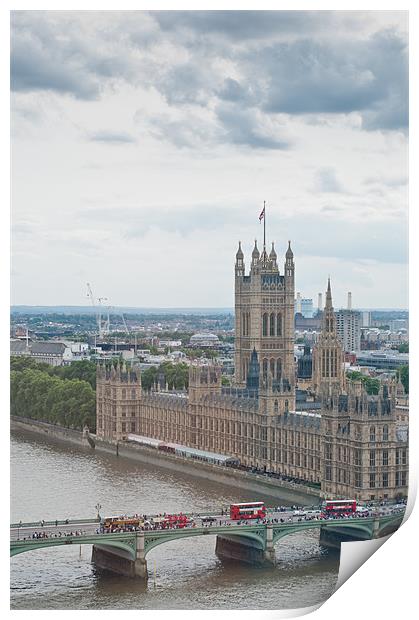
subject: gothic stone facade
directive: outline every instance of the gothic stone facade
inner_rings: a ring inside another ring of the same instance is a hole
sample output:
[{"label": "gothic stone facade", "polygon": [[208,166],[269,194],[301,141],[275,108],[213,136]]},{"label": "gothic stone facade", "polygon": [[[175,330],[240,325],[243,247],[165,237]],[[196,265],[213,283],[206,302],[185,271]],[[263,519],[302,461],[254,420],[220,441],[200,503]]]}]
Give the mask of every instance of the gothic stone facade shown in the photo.
[{"label": "gothic stone facade", "polygon": [[[255,240],[249,275],[245,273],[244,257],[240,244],[236,255],[235,274],[235,376],[237,385],[243,388],[246,384],[252,351],[256,350],[260,361],[262,378],[266,381],[269,373],[276,381],[281,379],[291,387],[291,400],[294,398],[295,375],[294,352],[294,261],[290,244],[285,256],[284,273],[280,273],[273,243],[269,257],[264,246],[261,256]],[[290,408],[294,409],[295,404],[294,399]],[[284,404],[280,402],[280,410]]]},{"label": "gothic stone facade", "polygon": [[[342,370],[333,363],[328,365],[334,376],[324,373],[319,390],[322,403],[322,410],[295,410],[295,367],[291,344],[293,340],[290,316],[294,290],[294,268],[291,248],[287,250],[284,276],[280,276],[273,249],[269,257],[253,252],[251,273],[244,289],[244,263],[240,247],[236,257],[236,329],[239,335],[236,354],[237,388],[222,388],[220,368],[212,365],[190,366],[188,396],[165,393],[147,393],[142,390],[140,372],[136,366],[97,367],[97,436],[110,441],[123,441],[131,433],[237,457],[243,465],[291,476],[320,484],[323,496],[348,496],[364,500],[407,495],[407,477],[408,461],[406,432],[398,425],[396,411],[396,384],[390,382],[382,387],[379,396],[368,396],[360,383],[349,383],[344,390]],[[333,310],[329,310],[329,334],[321,340],[331,353],[330,359],[338,361],[341,353],[335,348]],[[321,346],[315,355],[322,357]]]}]

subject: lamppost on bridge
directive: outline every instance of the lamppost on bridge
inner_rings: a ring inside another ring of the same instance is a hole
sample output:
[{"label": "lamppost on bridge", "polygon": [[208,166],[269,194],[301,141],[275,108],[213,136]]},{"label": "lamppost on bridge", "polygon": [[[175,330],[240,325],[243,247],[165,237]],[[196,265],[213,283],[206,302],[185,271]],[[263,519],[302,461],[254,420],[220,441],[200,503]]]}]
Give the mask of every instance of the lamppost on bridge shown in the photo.
[{"label": "lamppost on bridge", "polygon": [[18,524],[18,540],[20,540],[20,528],[22,525],[22,521],[20,520]]},{"label": "lamppost on bridge", "polygon": [[100,511],[102,507],[100,503],[98,502],[95,507],[95,508],[97,512],[97,517],[100,521],[101,516],[100,518]]}]

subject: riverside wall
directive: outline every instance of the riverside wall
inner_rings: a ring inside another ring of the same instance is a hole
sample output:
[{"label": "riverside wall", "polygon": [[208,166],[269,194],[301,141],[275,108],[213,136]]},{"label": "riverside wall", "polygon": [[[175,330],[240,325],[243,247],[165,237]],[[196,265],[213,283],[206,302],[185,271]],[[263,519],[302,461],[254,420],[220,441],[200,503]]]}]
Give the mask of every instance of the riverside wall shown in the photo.
[{"label": "riverside wall", "polygon": [[279,498],[292,504],[319,504],[320,491],[312,487],[290,483],[240,470],[195,461],[179,456],[165,453],[130,442],[112,442],[101,439],[92,434],[26,418],[11,416],[11,430],[19,430],[28,431],[67,443],[74,444],[87,449],[93,449],[120,457],[141,462],[199,478],[203,478],[231,487]]}]

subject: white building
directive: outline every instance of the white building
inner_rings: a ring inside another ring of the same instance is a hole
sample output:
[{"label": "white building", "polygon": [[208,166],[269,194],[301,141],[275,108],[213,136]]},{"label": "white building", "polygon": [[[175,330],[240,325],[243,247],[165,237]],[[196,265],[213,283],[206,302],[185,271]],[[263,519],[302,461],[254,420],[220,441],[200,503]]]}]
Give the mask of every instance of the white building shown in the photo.
[{"label": "white building", "polygon": [[344,309],[336,312],[336,327],[337,335],[343,347],[345,352],[360,351],[361,325],[361,313],[357,311]]}]

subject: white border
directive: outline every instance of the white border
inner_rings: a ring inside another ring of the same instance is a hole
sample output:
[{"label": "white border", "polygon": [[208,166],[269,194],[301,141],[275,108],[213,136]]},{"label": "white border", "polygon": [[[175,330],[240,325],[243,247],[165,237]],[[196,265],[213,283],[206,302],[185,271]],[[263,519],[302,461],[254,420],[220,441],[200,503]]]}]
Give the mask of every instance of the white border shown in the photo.
[{"label": "white border", "polygon": [[[115,10],[168,9],[306,9],[316,10],[333,9],[345,10],[410,10],[410,39],[411,75],[417,75],[417,9],[412,1],[395,3],[382,2],[339,2],[294,2],[240,1],[184,2],[162,1],[146,2],[121,0],[117,3],[87,0],[70,2],[46,0],[42,3],[6,0],[6,6],[1,7],[0,38],[3,48],[1,56],[2,80],[2,113],[1,117],[2,139],[2,200],[1,218],[2,286],[3,298],[9,289],[9,218],[10,190],[7,181],[10,177],[9,138],[9,80],[8,76],[9,42],[9,10],[40,9],[60,10],[65,9]],[[357,617],[386,619],[401,615],[414,616],[409,611],[417,608],[416,596],[417,552],[418,510],[416,509],[400,530],[349,579],[341,587],[329,600],[314,613],[313,618],[335,618],[352,620]],[[269,611],[141,611],[141,617],[146,620],[157,617],[179,619],[186,616],[191,618],[216,615],[219,619],[293,617],[300,614],[302,609],[291,612]],[[412,234],[419,229],[416,212],[418,203],[417,184],[413,171],[417,169],[417,146],[412,143],[410,151],[411,184],[410,189],[411,218],[410,235],[410,273],[414,273],[417,256],[417,242]],[[9,455],[7,425],[8,395],[8,352],[6,347],[1,360],[3,411],[6,429],[3,435],[3,497],[9,497],[7,477]],[[3,536],[3,557],[1,585],[3,589],[1,600],[2,610],[11,615],[45,617],[45,611],[9,611],[8,546],[7,537]],[[370,543],[348,543],[344,548],[341,571],[344,576],[352,572],[349,566],[359,559],[360,546]],[[413,88],[418,82],[411,79],[410,107],[411,111],[410,132],[417,138],[417,118],[418,100]],[[415,419],[416,390],[412,380],[410,442],[416,446],[418,435],[418,425]],[[410,498],[416,495],[416,474],[418,463],[415,448],[410,453]],[[1,304],[3,336],[2,343],[6,345],[9,335],[9,306],[7,299]],[[120,617],[121,611],[108,611],[99,610],[90,612],[90,617],[104,615]],[[416,289],[410,276],[411,308],[416,308]],[[417,344],[417,328],[412,320],[411,325],[411,343]],[[411,376],[417,376],[416,358],[411,354]],[[55,617],[74,612],[52,611]],[[7,522],[9,511],[4,507],[3,513]],[[123,612],[137,614],[136,610]]]}]

